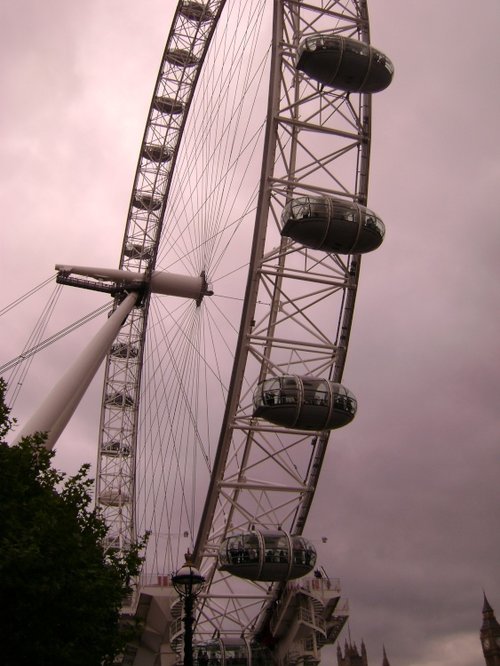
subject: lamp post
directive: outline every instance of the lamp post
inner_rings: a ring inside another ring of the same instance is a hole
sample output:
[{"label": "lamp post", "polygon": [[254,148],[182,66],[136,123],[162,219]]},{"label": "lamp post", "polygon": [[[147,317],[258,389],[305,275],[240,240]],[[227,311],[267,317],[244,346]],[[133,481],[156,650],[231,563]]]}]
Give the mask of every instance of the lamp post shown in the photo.
[{"label": "lamp post", "polygon": [[205,579],[193,565],[190,559],[190,553],[186,553],[186,563],[172,576],[172,582],[175,589],[180,596],[184,601],[184,658],[183,662],[184,666],[193,666],[193,611],[194,601],[200,592],[205,580]]}]

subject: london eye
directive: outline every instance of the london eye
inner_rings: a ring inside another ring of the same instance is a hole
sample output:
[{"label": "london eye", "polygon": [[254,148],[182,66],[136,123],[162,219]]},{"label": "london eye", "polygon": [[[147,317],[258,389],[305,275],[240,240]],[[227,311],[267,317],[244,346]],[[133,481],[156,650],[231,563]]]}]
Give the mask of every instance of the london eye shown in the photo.
[{"label": "london eye", "polygon": [[[132,646],[123,663],[175,663],[182,651],[182,610],[171,584],[171,575],[187,558],[207,580],[195,607],[195,663],[242,663],[319,664],[322,646],[335,641],[346,620],[337,583],[320,570],[314,545],[308,538],[308,517],[333,430],[348,425],[357,411],[356,387],[344,384],[344,373],[363,254],[377,250],[386,232],[380,215],[368,207],[372,95],[389,86],[394,68],[384,53],[371,45],[366,0],[185,1],[177,6],[157,77],[137,163],[118,269],[59,263],[56,267],[58,283],[106,292],[114,300],[107,333],[93,365],[107,352],[99,431],[96,499],[109,525],[106,548],[124,550],[144,532],[151,532],[142,578],[123,612],[143,617],[145,628],[140,644]],[[63,424],[44,428],[55,433]]]}]

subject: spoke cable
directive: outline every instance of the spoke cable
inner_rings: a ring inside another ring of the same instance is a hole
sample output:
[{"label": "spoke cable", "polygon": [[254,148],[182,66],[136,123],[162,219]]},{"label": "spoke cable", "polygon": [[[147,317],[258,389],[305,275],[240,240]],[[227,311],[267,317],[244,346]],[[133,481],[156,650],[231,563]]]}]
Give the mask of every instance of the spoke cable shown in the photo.
[{"label": "spoke cable", "polygon": [[[27,360],[36,354],[85,324],[99,316],[110,309],[109,302],[81,318],[49,337],[35,344],[31,347],[24,350],[21,354],[0,366],[0,373],[3,373],[15,367],[19,364]],[[45,322],[44,329],[47,324]]]},{"label": "spoke cable", "polygon": [[54,280],[54,276],[52,273],[51,276],[15,300],[0,310],[0,317],[8,313],[10,310],[19,305],[25,300],[36,293],[41,289],[46,286]]}]

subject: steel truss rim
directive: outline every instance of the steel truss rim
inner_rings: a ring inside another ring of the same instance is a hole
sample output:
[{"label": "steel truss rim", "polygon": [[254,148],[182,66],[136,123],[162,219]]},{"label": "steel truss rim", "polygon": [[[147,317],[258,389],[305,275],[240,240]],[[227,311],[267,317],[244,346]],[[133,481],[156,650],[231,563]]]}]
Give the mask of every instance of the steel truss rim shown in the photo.
[{"label": "steel truss rim", "polygon": [[[337,334],[339,337],[342,333],[345,337],[345,343],[343,346],[344,352],[347,348],[347,343],[349,334],[350,324],[352,320],[352,314],[345,316],[345,303],[346,299],[351,301],[347,305],[352,310],[354,303],[355,289],[359,272],[359,256],[349,263],[337,262],[333,269],[340,275],[344,272],[345,277],[350,271],[352,274],[352,263],[355,262],[355,272],[350,277],[351,283],[351,287],[350,291],[344,288],[345,282],[340,287],[331,282],[331,278],[329,278],[330,290],[335,291],[343,291],[344,298],[341,306],[341,310],[343,314],[341,322],[339,321]],[[344,191],[336,192],[346,197],[351,196],[357,200],[361,201],[366,200],[367,176],[368,171],[367,164],[368,159],[366,153],[363,157],[363,151],[358,151],[358,161],[365,162],[365,170],[359,168],[356,173],[359,174],[359,179],[361,183],[361,187],[358,183],[352,192]],[[310,504],[306,502],[305,504],[301,504],[302,512],[299,507],[295,506],[293,513],[298,516],[297,520],[292,523],[292,527],[298,534],[302,531]],[[251,422],[245,414],[245,409],[234,409],[234,415],[230,415],[231,424],[232,429],[238,428],[238,417],[242,420],[243,425],[240,432],[248,431],[251,426]],[[196,548],[196,559],[201,561],[204,555],[209,555],[209,560],[213,561],[214,548],[211,546],[207,548],[203,539],[199,541]],[[338,381],[342,375],[343,363],[345,360],[345,354],[339,353],[336,364],[331,364],[331,376]],[[272,193],[273,196],[282,196],[282,192],[286,193],[289,182],[276,178],[275,181],[276,188]],[[325,451],[327,438],[323,433],[319,438],[318,452],[316,456],[316,462],[321,460]],[[283,243],[281,254],[292,253],[300,254],[300,250],[295,250]],[[358,18],[353,22],[350,29],[354,32],[359,32],[361,21]],[[369,101],[365,98],[361,106],[366,116],[369,118]],[[302,484],[298,484],[299,490],[299,494],[303,495],[307,491],[312,499],[312,495],[307,489],[303,479]],[[123,246],[122,259],[127,249],[127,238],[125,238]],[[314,187],[311,185],[302,189],[306,192],[314,192]],[[366,40],[366,26],[361,29],[361,34]],[[279,321],[277,309],[274,314],[275,320],[273,326]],[[365,141],[369,138],[369,127],[368,134],[364,134],[365,145],[369,145],[369,141]],[[258,348],[258,344],[253,347],[253,352],[257,357],[260,353],[256,351]],[[268,598],[268,593],[264,591],[262,598],[265,602]],[[270,429],[273,435],[281,435],[276,429]],[[328,172],[327,161],[320,167]],[[277,275],[276,270],[273,278],[272,269],[269,274],[272,281]],[[221,531],[216,527],[217,538],[220,538]],[[346,100],[339,102],[339,105],[344,105],[348,107]],[[270,515],[276,511],[271,508],[266,511]],[[235,494],[231,498],[227,498],[230,504],[234,501]],[[206,611],[206,604],[201,610],[202,616]],[[308,473],[307,479],[311,481],[314,477]],[[134,192],[138,191],[137,183],[137,179],[134,188]],[[271,367],[269,358],[266,363],[267,367]],[[147,143],[146,133],[145,138],[143,142],[143,146]],[[144,256],[141,256],[139,264],[144,261]],[[223,481],[219,477],[216,482],[219,484]],[[158,246],[154,250],[154,256],[156,257]],[[254,341],[258,341],[258,336],[254,335]],[[263,267],[269,259],[261,263]],[[361,141],[358,133],[358,143],[361,143]],[[269,293],[273,291],[272,287],[269,287]],[[265,352],[261,353],[262,359],[265,355]],[[291,467],[286,471],[290,474]],[[176,13],[176,17],[178,16],[179,8]],[[263,432],[262,426],[259,432]],[[366,183],[362,182],[365,177]],[[152,267],[150,263],[147,268]],[[139,375],[141,372],[141,368],[139,368]],[[311,324],[311,331],[314,327]],[[234,416],[239,413],[241,416]],[[132,497],[132,504],[135,502]],[[135,479],[135,469],[133,472]],[[255,432],[259,431],[256,427]],[[286,5],[291,3],[282,3]],[[254,297],[257,298],[257,292]],[[140,360],[142,364],[142,355]],[[227,486],[228,481],[226,481],[226,488]],[[318,291],[318,299],[320,295]],[[277,368],[279,364],[274,366]],[[102,423],[101,429],[104,427]],[[209,541],[212,539],[207,537]],[[288,277],[285,273],[285,278]],[[209,521],[212,525],[212,520]],[[350,294],[349,299],[347,296]]]}]

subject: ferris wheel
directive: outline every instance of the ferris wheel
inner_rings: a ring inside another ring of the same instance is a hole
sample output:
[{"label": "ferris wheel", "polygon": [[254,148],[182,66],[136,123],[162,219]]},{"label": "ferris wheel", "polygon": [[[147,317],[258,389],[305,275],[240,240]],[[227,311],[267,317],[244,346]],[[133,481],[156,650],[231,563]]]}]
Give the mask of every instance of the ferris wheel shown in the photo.
[{"label": "ferris wheel", "polygon": [[[207,582],[197,604],[195,644],[205,653],[236,654],[243,642],[254,663],[269,663],[254,646],[256,638],[283,663],[317,663],[321,646],[336,639],[343,622],[333,613],[339,590],[321,588],[326,613],[315,627],[315,598],[306,585],[289,585],[315,569],[316,553],[307,536],[307,520],[332,430],[350,423],[357,409],[355,394],[342,383],[363,253],[373,251],[383,242],[384,223],[367,205],[371,125],[371,95],[389,86],[393,72],[391,61],[371,45],[366,0],[245,0],[180,1],[175,12],[149,110],[132,190],[119,269],[58,265],[60,283],[99,289],[114,295],[114,326],[106,364],[99,433],[97,500],[110,527],[107,548],[122,549],[148,530],[151,534],[136,606],[142,589],[169,586],[169,575],[182,564],[186,551]],[[168,630],[156,639],[180,651],[180,608],[165,613]],[[302,628],[292,636],[284,629],[292,616]]]}]

